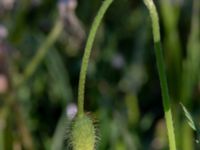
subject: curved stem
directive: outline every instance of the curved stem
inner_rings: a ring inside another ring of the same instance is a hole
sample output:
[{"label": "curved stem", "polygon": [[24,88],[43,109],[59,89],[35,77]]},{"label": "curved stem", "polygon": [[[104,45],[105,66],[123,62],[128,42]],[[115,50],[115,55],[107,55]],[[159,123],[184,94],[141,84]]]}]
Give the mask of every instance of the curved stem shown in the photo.
[{"label": "curved stem", "polygon": [[102,5],[99,11],[98,12],[97,16],[95,18],[90,31],[87,41],[85,49],[83,58],[82,63],[80,74],[79,82],[78,97],[78,116],[83,115],[84,111],[84,101],[85,83],[86,77],[88,65],[89,59],[91,52],[92,47],[97,30],[102,19],[106,11],[112,2],[114,0],[105,0]]},{"label": "curved stem", "polygon": [[160,38],[159,20],[156,8],[152,0],[144,0],[145,5],[146,5],[149,10],[152,21],[153,33],[155,49],[156,60],[157,62],[157,67],[159,75],[161,87],[163,102],[165,116],[167,129],[168,133],[169,144],[170,150],[176,150],[176,144],[174,130],[173,122],[170,104],[170,98],[169,94],[168,89],[167,79],[165,71],[165,65],[164,60],[161,43]]}]

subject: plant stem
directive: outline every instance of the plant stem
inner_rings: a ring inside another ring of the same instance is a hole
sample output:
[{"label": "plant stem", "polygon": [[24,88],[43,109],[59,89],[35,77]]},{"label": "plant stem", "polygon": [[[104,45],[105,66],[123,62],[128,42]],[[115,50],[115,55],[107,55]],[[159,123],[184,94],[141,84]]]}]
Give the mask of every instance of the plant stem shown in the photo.
[{"label": "plant stem", "polygon": [[22,82],[28,79],[34,72],[44,57],[45,55],[48,51],[51,45],[54,44],[54,43],[62,31],[63,29],[63,25],[62,21],[58,20],[55,25],[51,32],[50,33],[47,39],[42,44],[37,51],[36,55],[33,58],[30,62],[25,69],[24,73],[23,80]]},{"label": "plant stem", "polygon": [[112,2],[114,0],[105,0],[102,5],[99,11],[98,12],[97,16],[95,18],[90,31],[87,41],[86,45],[82,62],[81,68],[79,81],[78,96],[78,115],[80,116],[84,114],[84,99],[85,87],[85,83],[87,71],[89,60],[89,58],[91,54],[92,44],[93,46],[95,36],[98,28],[103,17],[106,11]]},{"label": "plant stem", "polygon": [[156,8],[152,0],[144,0],[144,2],[149,10],[152,21],[153,33],[155,49],[156,59],[157,63],[157,67],[159,75],[161,87],[163,102],[165,116],[167,129],[168,133],[169,144],[170,150],[176,150],[176,144],[174,131],[173,122],[170,104],[170,98],[169,94],[168,89],[167,79],[165,71],[165,65],[164,60],[161,43],[160,38],[159,20]]},{"label": "plant stem", "polygon": [[157,64],[157,66],[159,74],[160,81],[162,93],[165,116],[167,126],[168,136],[169,140],[170,150],[176,150],[176,144],[174,131],[172,115],[170,103],[170,99],[168,89],[167,78],[165,72],[164,60],[161,46],[161,42],[157,42],[156,44],[155,42],[155,49]]}]

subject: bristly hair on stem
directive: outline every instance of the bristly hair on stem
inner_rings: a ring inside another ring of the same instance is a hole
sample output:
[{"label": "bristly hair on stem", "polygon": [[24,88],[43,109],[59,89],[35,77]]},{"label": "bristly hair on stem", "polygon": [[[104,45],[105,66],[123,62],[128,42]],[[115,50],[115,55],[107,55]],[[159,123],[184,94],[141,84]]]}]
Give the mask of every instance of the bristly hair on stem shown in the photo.
[{"label": "bristly hair on stem", "polygon": [[163,104],[165,116],[166,123],[168,135],[169,142],[169,146],[170,150],[176,150],[176,145],[174,129],[172,115],[170,103],[170,98],[168,90],[167,78],[166,76],[164,59],[160,38],[160,34],[159,19],[155,5],[153,1],[154,0],[144,0],[144,2],[147,7],[149,11],[152,22],[153,34],[154,43],[155,47],[155,51],[157,66],[158,71],[159,75],[161,88],[162,94]]},{"label": "bristly hair on stem", "polygon": [[85,49],[83,58],[82,63],[80,74],[79,82],[78,97],[78,115],[83,115],[84,113],[84,99],[85,87],[85,83],[87,71],[89,60],[89,59],[91,52],[92,47],[95,37],[97,30],[104,15],[106,11],[110,5],[113,1],[114,0],[105,0],[102,5],[96,17],[95,18],[93,23],[87,40]]}]

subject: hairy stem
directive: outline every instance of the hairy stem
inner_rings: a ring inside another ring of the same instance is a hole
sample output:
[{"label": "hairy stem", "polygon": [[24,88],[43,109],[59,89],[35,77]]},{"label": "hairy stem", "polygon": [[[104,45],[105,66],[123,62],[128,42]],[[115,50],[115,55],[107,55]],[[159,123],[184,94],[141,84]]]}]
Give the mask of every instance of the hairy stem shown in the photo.
[{"label": "hairy stem", "polygon": [[156,8],[152,0],[144,0],[145,5],[146,5],[149,10],[152,21],[153,33],[155,49],[156,59],[157,63],[157,67],[159,75],[161,87],[163,102],[164,111],[165,115],[166,122],[168,135],[169,143],[170,150],[176,150],[176,144],[174,130],[173,122],[170,104],[170,98],[169,94],[168,89],[167,79],[165,71],[165,65],[164,60],[161,43],[160,38],[159,20]]},{"label": "hairy stem", "polygon": [[97,30],[104,15],[106,11],[112,2],[114,0],[105,0],[102,5],[99,11],[98,12],[97,16],[95,18],[90,31],[87,41],[85,49],[83,58],[82,63],[80,74],[79,82],[78,97],[78,115],[83,115],[84,111],[84,99],[85,87],[85,83],[87,71],[89,59],[91,52],[92,47]]}]

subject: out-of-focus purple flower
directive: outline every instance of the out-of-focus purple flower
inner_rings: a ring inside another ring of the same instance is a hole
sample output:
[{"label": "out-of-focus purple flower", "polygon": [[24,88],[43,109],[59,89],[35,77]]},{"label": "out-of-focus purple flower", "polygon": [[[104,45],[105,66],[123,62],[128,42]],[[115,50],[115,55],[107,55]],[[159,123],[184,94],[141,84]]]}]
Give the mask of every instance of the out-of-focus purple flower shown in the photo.
[{"label": "out-of-focus purple flower", "polygon": [[67,14],[65,13],[73,13],[75,10],[77,6],[77,1],[75,0],[59,0],[58,2],[58,6],[59,12],[61,17],[63,17]]},{"label": "out-of-focus purple flower", "polygon": [[11,10],[13,8],[15,0],[0,0],[0,4],[3,8],[3,9],[7,10]]},{"label": "out-of-focus purple flower", "polygon": [[116,54],[115,56],[114,54],[111,64],[112,62],[112,66],[116,69],[120,69],[124,67],[123,66],[125,65],[125,62],[123,56],[120,54]]},{"label": "out-of-focus purple flower", "polygon": [[71,103],[67,105],[66,112],[67,117],[71,120],[76,116],[77,112],[77,105],[73,103]]},{"label": "out-of-focus purple flower", "polygon": [[64,31],[64,34],[69,37],[65,38],[66,40],[67,38],[67,49],[71,51],[70,54],[76,54],[77,50],[80,49],[85,38],[85,32],[83,27],[79,19],[76,15],[75,10],[77,6],[77,0],[58,0],[58,10],[59,8],[60,19],[63,21],[65,33]]},{"label": "out-of-focus purple flower", "polygon": [[6,38],[8,34],[8,32],[6,28],[2,25],[0,25],[0,40],[2,40]]},{"label": "out-of-focus purple flower", "polygon": [[0,94],[4,94],[3,93],[7,92],[8,88],[8,82],[7,78],[4,74],[0,74]]}]

